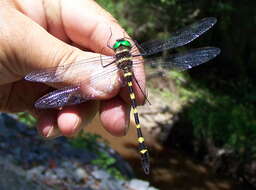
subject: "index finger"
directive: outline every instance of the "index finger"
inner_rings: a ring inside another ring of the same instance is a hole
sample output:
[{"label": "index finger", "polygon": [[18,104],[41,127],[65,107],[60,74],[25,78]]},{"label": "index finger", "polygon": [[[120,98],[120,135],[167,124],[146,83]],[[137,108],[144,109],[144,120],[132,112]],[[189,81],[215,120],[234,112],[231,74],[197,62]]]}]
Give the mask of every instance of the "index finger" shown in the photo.
[{"label": "index finger", "polygon": [[99,53],[110,55],[114,54],[113,50],[107,47],[109,42],[109,45],[113,45],[117,39],[124,37],[124,30],[110,14],[102,8],[95,2],[90,0],[85,1],[83,0],[69,1],[71,0],[63,0],[61,3],[61,16],[64,29],[66,34],[72,42],[73,42],[94,52]]},{"label": "index finger", "polygon": [[[94,52],[109,55],[114,55],[114,51],[109,47],[112,47],[116,41],[116,40],[124,37],[128,37],[124,30],[110,14],[93,1],[88,0],[86,1],[81,0],[75,1],[63,0],[61,8],[61,15],[64,29],[66,34],[73,42]],[[143,91],[145,87],[145,80],[144,69],[143,64],[138,64],[134,69],[134,75],[140,86]],[[138,103],[141,104],[144,100],[144,96],[137,84],[135,84],[134,89]],[[120,94],[125,101],[129,102],[126,89],[122,89]]]}]

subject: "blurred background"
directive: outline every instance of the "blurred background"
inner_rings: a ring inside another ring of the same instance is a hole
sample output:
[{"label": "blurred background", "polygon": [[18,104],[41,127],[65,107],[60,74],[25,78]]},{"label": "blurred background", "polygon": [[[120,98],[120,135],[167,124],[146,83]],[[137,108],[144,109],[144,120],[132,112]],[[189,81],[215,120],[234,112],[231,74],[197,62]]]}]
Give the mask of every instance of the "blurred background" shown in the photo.
[{"label": "blurred background", "polygon": [[[256,36],[256,1],[250,0],[239,1],[205,0],[190,1],[184,0],[139,0],[133,1],[125,0],[121,1],[115,0],[97,0],[102,6],[112,13],[133,39],[142,42],[150,40],[168,38],[170,33],[184,26],[206,17],[215,17],[219,20],[216,25],[205,34],[187,46],[174,50],[174,52],[204,46],[216,46],[222,50],[221,54],[215,59],[198,67],[192,69],[186,73],[170,73],[170,82],[166,84],[166,81],[154,78],[148,81],[149,90],[156,83],[160,90],[152,94],[164,96],[163,103],[170,103],[173,116],[167,123],[173,120],[168,135],[164,140],[154,136],[157,142],[164,142],[164,147],[160,154],[164,156],[153,155],[153,181],[163,187],[165,182],[170,189],[171,184],[187,184],[187,189],[191,189],[194,183],[202,183],[199,187],[203,188],[203,183],[209,180],[212,182],[217,179],[222,183],[224,178],[231,179],[231,184],[243,184],[241,189],[250,188],[256,188],[256,113],[256,76]],[[197,163],[206,164],[210,169],[205,173],[199,169],[202,165],[196,166]],[[193,160],[193,167],[188,164],[186,158]],[[166,167],[174,173],[170,174],[162,169]],[[215,177],[212,181],[210,175],[211,171]],[[172,158],[177,157],[177,164]],[[186,174],[185,170],[191,170]],[[239,188],[234,186],[230,189]]]},{"label": "blurred background", "polygon": [[[167,73],[165,78],[155,77],[148,77],[148,98],[152,105],[140,109],[142,124],[147,144],[149,143],[152,166],[151,176],[145,176],[141,168],[137,150],[136,133],[132,123],[127,136],[120,138],[112,137],[101,128],[99,120],[95,119],[93,123],[85,130],[102,137],[82,135],[70,141],[75,147],[87,147],[99,139],[103,139],[124,158],[128,161],[134,171],[133,176],[150,182],[150,184],[162,190],[173,189],[219,190],[234,189],[256,189],[256,88],[256,35],[256,1],[251,0],[235,1],[213,0],[138,0],[134,1],[128,0],[96,0],[99,4],[110,12],[133,38],[139,43],[156,39],[164,39],[170,37],[170,33],[205,17],[215,17],[219,20],[216,25],[202,36],[184,47],[167,52],[172,53],[182,52],[192,48],[207,46],[213,46],[221,48],[221,54],[211,61],[185,72],[180,73],[172,71]],[[101,154],[94,163],[100,167],[108,170],[112,174],[119,177],[123,175],[118,172],[113,164],[116,160]],[[18,117],[26,123],[35,122],[27,115],[22,112]],[[148,108],[153,111],[145,112]],[[148,68],[150,73],[153,68]]]}]

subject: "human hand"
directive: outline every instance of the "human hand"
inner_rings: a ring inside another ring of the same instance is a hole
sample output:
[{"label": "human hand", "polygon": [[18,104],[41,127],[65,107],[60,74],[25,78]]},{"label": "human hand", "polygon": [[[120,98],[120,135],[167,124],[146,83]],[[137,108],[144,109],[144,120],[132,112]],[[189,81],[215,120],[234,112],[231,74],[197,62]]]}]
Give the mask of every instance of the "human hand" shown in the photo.
[{"label": "human hand", "polygon": [[[62,135],[67,136],[71,136],[80,130],[81,123],[89,123],[98,111],[100,112],[100,118],[105,129],[114,135],[124,135],[129,124],[129,118],[130,108],[127,93],[123,87],[120,91],[120,85],[117,78],[110,88],[105,89],[103,84],[96,89],[105,92],[99,96],[95,95],[98,101],[90,101],[79,105],[66,107],[61,110],[47,110],[41,111],[35,110],[33,105],[35,100],[50,91],[52,91],[52,87],[45,84],[26,82],[23,78],[27,74],[38,69],[43,69],[60,65],[64,65],[73,61],[90,57],[95,57],[95,53],[110,55],[115,54],[112,50],[106,47],[108,39],[110,35],[110,27],[113,35],[110,40],[110,45],[114,44],[115,40],[124,37],[123,29],[119,26],[115,19],[92,0],[54,0],[4,0],[0,2],[0,71],[0,111],[11,112],[27,111],[39,118],[38,128],[40,133],[47,138],[52,138]],[[138,66],[134,71],[136,77],[144,89],[144,75],[143,68]],[[143,94],[135,87],[136,98],[139,104],[143,102]],[[77,80],[73,79],[68,79],[64,84],[74,85]],[[87,52],[79,49],[86,49],[96,53]],[[100,67],[93,65],[86,67]],[[85,96],[87,92],[82,92]]]}]

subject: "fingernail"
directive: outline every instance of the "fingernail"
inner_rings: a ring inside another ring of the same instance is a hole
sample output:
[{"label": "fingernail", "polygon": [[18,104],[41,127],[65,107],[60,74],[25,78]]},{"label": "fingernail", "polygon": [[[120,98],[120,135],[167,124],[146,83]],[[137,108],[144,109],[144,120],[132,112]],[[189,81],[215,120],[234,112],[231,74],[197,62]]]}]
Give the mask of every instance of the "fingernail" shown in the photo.
[{"label": "fingernail", "polygon": [[45,137],[45,138],[50,139],[52,139],[58,137],[62,135],[60,131],[57,127],[52,126]]}]

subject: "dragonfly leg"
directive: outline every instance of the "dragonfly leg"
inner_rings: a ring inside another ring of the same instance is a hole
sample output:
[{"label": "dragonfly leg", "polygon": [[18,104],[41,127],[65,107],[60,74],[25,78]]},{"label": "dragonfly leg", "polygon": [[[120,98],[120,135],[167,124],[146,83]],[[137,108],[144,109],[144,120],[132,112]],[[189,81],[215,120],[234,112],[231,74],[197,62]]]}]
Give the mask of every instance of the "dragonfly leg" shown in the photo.
[{"label": "dragonfly leg", "polygon": [[111,27],[109,27],[110,29],[110,35],[107,42],[107,47],[113,50],[113,48],[110,44],[110,40],[112,36],[112,32]]},{"label": "dragonfly leg", "polygon": [[111,65],[117,61],[115,60],[105,65],[102,63],[102,59],[101,61],[101,64],[103,68],[107,67],[107,66]]},{"label": "dragonfly leg", "polygon": [[137,79],[133,73],[133,78],[140,90],[144,97],[147,102],[151,105],[150,101],[148,100],[147,96],[143,90],[142,89]]},{"label": "dragonfly leg", "polygon": [[103,65],[102,56],[100,53],[100,62],[102,67],[104,68],[106,66]]}]

